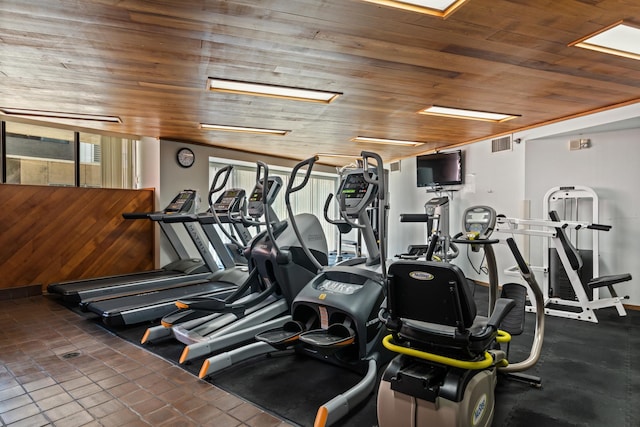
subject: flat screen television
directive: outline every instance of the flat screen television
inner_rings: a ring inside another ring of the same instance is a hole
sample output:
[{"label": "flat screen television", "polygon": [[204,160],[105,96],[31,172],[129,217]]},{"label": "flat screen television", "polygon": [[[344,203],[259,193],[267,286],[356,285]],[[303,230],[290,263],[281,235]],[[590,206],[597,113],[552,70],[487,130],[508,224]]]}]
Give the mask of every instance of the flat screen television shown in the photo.
[{"label": "flat screen television", "polygon": [[417,177],[417,187],[429,187],[453,185],[459,185],[463,183],[463,159],[461,150],[436,153],[418,156],[416,157]]}]

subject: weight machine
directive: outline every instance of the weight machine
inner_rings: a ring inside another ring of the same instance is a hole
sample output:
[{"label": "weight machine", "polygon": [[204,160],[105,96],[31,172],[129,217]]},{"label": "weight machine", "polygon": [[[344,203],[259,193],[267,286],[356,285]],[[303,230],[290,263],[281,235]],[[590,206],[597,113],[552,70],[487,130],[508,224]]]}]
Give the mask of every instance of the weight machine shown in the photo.
[{"label": "weight machine", "polygon": [[[542,266],[531,266],[531,270],[543,273],[543,283],[544,309],[546,314],[597,323],[598,320],[594,310],[607,307],[615,307],[620,316],[625,316],[626,312],[621,302],[629,296],[619,297],[613,287],[614,284],[631,280],[631,275],[627,273],[614,275],[599,276],[598,232],[609,231],[611,226],[594,223],[598,217],[598,207],[597,196],[591,188],[579,186],[555,187],[546,192],[543,208],[551,220],[531,220],[502,217],[497,218],[497,230],[505,233],[544,237]],[[577,241],[577,234],[580,229],[591,230],[592,250],[578,250],[569,235],[574,235],[573,241]],[[580,201],[591,201],[592,208],[591,221],[578,221]],[[561,219],[560,214],[550,206],[555,203],[555,207],[563,207],[563,215],[572,217],[577,220]],[[607,298],[601,298],[598,290],[603,287],[607,287],[611,296]],[[515,275],[519,273],[512,267],[505,272],[510,275]],[[526,307],[528,311],[534,312],[537,308],[533,305]],[[554,265],[555,253],[559,262]],[[587,265],[585,258],[591,261]]]}]

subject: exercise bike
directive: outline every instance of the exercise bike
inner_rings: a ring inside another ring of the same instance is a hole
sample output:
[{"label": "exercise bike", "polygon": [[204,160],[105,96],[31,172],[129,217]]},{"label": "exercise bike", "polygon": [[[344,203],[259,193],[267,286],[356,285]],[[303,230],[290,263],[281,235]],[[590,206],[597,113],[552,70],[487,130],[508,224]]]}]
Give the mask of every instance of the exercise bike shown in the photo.
[{"label": "exercise bike", "polygon": [[[381,312],[381,320],[392,333],[383,339],[384,346],[397,354],[384,372],[378,391],[377,410],[380,427],[439,426],[445,427],[490,426],[494,412],[494,392],[499,372],[514,375],[532,367],[539,358],[544,332],[544,313],[537,314],[534,341],[528,358],[522,362],[509,364],[506,352],[500,349],[500,344],[510,341],[510,334],[498,329],[516,304],[512,298],[497,298],[498,284],[495,256],[492,246],[499,240],[488,238],[487,230],[495,225],[495,212],[489,207],[476,207],[465,210],[464,219],[468,238],[453,240],[459,244],[479,245],[484,248],[489,266],[490,284],[489,318],[479,316],[465,277],[457,266],[442,262],[400,260],[390,266],[388,280],[388,295],[387,308]],[[543,300],[542,292],[512,238],[506,240],[519,266],[521,274],[538,302]]]}]

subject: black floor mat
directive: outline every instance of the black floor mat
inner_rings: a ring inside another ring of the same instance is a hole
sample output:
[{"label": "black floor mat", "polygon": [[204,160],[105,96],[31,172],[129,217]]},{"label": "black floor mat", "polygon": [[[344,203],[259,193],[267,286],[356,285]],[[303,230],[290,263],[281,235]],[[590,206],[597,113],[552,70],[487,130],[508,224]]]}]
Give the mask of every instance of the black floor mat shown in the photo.
[{"label": "black floor mat", "polygon": [[[629,311],[627,317],[619,317],[615,309],[607,308],[597,312],[600,323],[596,324],[548,316],[542,355],[536,366],[527,373],[540,376],[543,382],[542,388],[533,388],[518,382],[500,380],[496,391],[496,405],[493,426],[594,427],[636,427],[640,425],[640,340],[640,312]],[[334,396],[346,390],[361,378],[355,373],[306,357],[288,353],[272,357],[261,357],[232,367],[210,380],[215,385],[247,400],[266,410],[301,426],[312,426],[318,407]],[[336,425],[362,427],[377,426],[375,394]],[[525,334],[513,338],[509,360],[520,361],[527,356],[532,337],[534,314],[527,313]],[[143,347],[177,364],[183,345],[172,340]],[[120,336],[138,345],[147,326],[138,326],[114,331]],[[480,314],[487,295],[485,288],[477,288],[475,297],[478,302]],[[189,364],[180,366],[197,375],[203,359],[196,359]]]}]

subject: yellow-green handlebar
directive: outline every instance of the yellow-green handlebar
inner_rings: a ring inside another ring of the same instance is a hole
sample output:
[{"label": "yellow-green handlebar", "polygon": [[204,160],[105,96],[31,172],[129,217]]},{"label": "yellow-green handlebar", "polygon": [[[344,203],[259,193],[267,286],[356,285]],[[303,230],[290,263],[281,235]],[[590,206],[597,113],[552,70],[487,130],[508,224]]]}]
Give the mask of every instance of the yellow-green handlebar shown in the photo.
[{"label": "yellow-green handlebar", "polygon": [[[469,370],[479,370],[488,368],[494,364],[494,360],[492,356],[489,352],[485,351],[483,360],[477,361],[473,361],[461,360],[425,352],[418,350],[398,345],[391,342],[392,338],[391,334],[384,337],[382,341],[384,347],[394,352],[446,365]],[[498,335],[503,337],[502,339],[510,338],[509,334],[500,330]],[[502,363],[506,363],[506,359],[500,362],[501,367]],[[507,341],[498,341],[502,343]]]}]

